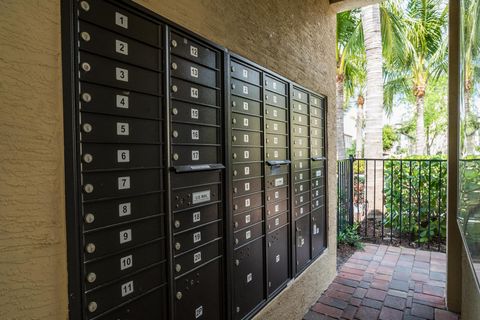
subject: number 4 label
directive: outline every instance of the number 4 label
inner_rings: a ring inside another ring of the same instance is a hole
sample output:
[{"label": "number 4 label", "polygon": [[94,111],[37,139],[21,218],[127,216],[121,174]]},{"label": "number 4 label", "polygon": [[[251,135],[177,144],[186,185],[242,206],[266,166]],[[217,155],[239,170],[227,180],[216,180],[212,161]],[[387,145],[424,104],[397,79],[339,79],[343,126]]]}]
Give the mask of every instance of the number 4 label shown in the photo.
[{"label": "number 4 label", "polygon": [[129,97],[124,95],[116,95],[116,104],[117,108],[121,108],[128,109],[129,107]]}]

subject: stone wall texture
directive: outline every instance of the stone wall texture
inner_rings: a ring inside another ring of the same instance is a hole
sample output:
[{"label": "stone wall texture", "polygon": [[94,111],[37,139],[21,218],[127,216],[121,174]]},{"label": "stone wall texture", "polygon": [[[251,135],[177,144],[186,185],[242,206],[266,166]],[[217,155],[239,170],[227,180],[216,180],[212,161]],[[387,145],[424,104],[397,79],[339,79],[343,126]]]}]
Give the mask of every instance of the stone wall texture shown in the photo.
[{"label": "stone wall texture", "polygon": [[[62,108],[60,0],[36,1],[0,0],[0,7],[0,137],[0,314],[2,319],[67,319],[68,311],[63,146],[63,117]],[[281,0],[137,0],[141,4],[175,22],[304,86],[328,97],[328,138],[331,143],[328,148],[329,168],[328,185],[329,199],[335,199],[335,149],[334,145],[335,93],[335,13],[331,10],[328,0],[305,0],[301,1]],[[273,302],[258,315],[259,319],[299,319],[335,276],[336,240],[336,201],[329,201],[329,250]]]}]

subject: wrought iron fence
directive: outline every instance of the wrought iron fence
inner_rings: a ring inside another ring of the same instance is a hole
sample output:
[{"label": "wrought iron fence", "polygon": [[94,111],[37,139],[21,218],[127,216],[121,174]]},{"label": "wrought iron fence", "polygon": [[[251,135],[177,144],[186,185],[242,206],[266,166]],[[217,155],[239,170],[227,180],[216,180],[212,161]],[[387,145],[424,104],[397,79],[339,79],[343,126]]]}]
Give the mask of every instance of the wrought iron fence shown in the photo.
[{"label": "wrought iron fence", "polygon": [[351,158],[338,161],[338,231],[342,230],[346,225],[359,224],[361,236],[365,239],[376,241],[386,241],[390,243],[415,245],[445,250],[446,228],[446,193],[447,165],[446,160],[436,159],[357,159]]}]

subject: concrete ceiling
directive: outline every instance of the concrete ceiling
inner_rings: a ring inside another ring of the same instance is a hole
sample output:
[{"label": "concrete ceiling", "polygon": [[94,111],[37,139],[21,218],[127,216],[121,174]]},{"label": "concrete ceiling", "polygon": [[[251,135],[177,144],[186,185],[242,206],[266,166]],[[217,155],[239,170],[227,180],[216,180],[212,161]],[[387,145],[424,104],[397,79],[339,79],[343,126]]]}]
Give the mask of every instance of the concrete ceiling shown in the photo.
[{"label": "concrete ceiling", "polygon": [[372,4],[381,2],[383,0],[329,0],[331,6],[334,11],[339,12],[345,11],[370,5]]}]

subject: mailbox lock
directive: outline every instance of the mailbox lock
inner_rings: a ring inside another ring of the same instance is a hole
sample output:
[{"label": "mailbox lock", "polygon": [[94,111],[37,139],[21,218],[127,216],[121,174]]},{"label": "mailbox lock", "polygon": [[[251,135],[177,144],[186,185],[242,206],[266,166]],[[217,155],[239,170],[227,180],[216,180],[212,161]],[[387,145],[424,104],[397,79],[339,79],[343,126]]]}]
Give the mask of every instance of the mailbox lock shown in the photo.
[{"label": "mailbox lock", "polygon": [[179,155],[176,153],[173,154],[173,159],[176,160],[180,159],[179,158]]},{"label": "mailbox lock", "polygon": [[172,132],[172,136],[176,138],[178,137],[178,131],[175,130]]},{"label": "mailbox lock", "polygon": [[238,266],[239,266],[240,262],[237,258],[235,261],[235,265]]},{"label": "mailbox lock", "polygon": [[176,250],[180,250],[181,248],[181,244],[178,242],[175,243],[175,248]]},{"label": "mailbox lock", "polygon": [[234,205],[234,210],[238,210],[238,205]]},{"label": "mailbox lock", "polygon": [[88,274],[87,277],[87,281],[90,283],[92,283],[96,281],[96,274],[92,272]]},{"label": "mailbox lock", "polygon": [[232,106],[235,107],[236,106],[236,102],[234,101],[232,101]]},{"label": "mailbox lock", "polygon": [[238,226],[238,222],[235,222],[234,225],[236,229]]},{"label": "mailbox lock", "polygon": [[89,63],[85,62],[83,63],[82,64],[82,68],[84,71],[89,72],[91,69],[91,67]]},{"label": "mailbox lock", "polygon": [[89,11],[90,9],[89,3],[85,1],[81,1],[80,6],[81,4],[81,8],[85,11]]},{"label": "mailbox lock", "polygon": [[172,114],[175,115],[179,114],[178,113],[178,109],[177,108],[173,108],[172,110]]},{"label": "mailbox lock", "polygon": [[91,40],[90,34],[87,32],[81,32],[81,38],[85,41],[87,42]]},{"label": "mailbox lock", "polygon": [[93,156],[91,154],[87,153],[85,155],[84,153],[83,160],[86,163],[91,163],[93,160]]},{"label": "mailbox lock", "polygon": [[82,95],[82,99],[83,101],[88,103],[89,102],[91,101],[91,95],[88,93],[83,93]]},{"label": "mailbox lock", "polygon": [[236,159],[237,158],[237,154],[235,153],[233,153],[233,159]]},{"label": "mailbox lock", "polygon": [[94,222],[95,218],[95,216],[91,213],[89,213],[85,215],[84,219],[86,223],[90,224]]},{"label": "mailbox lock", "polygon": [[235,239],[235,244],[238,244],[239,242],[238,238]]},{"label": "mailbox lock", "polygon": [[174,62],[173,61],[172,65],[171,65],[173,70],[177,70],[177,64]]},{"label": "mailbox lock", "polygon": [[182,268],[180,264],[176,264],[176,268],[175,266],[176,272],[180,272]]},{"label": "mailbox lock", "polygon": [[234,170],[233,173],[234,176],[237,176],[238,173],[237,170]]},{"label": "mailbox lock", "polygon": [[94,312],[97,310],[97,303],[93,301],[89,303],[88,306],[88,310],[93,313]]},{"label": "mailbox lock", "polygon": [[86,184],[84,187],[84,191],[87,193],[92,193],[94,189],[93,185],[91,184]]},{"label": "mailbox lock", "polygon": [[172,40],[171,43],[172,47],[175,47],[173,48],[177,47],[177,43],[176,40]]},{"label": "mailbox lock", "polygon": [[181,224],[180,225],[180,221],[176,220],[175,219],[174,226],[175,224],[175,228],[179,228]]},{"label": "mailbox lock", "polygon": [[234,142],[237,140],[236,136],[233,136],[232,139]]},{"label": "mailbox lock", "polygon": [[268,114],[269,114],[269,110],[266,110],[265,113]]},{"label": "mailbox lock", "polygon": [[233,190],[235,194],[236,192],[237,194],[238,190],[235,186]]},{"label": "mailbox lock", "polygon": [[235,89],[236,85],[235,87],[235,84],[232,84],[231,87],[233,89]]},{"label": "mailbox lock", "polygon": [[240,307],[237,306],[236,308],[236,312],[239,313],[240,311]]},{"label": "mailbox lock", "polygon": [[176,298],[179,300],[181,300],[183,295],[182,294],[179,290],[176,294]]},{"label": "mailbox lock", "polygon": [[89,243],[88,245],[87,243],[86,249],[87,253],[91,253],[95,252],[96,249],[95,244],[91,243]]},{"label": "mailbox lock", "polygon": [[269,196],[267,196],[267,201],[270,201],[271,199],[271,197]]},{"label": "mailbox lock", "polygon": [[178,90],[178,87],[175,85],[172,86],[172,91],[175,92],[179,91]]},{"label": "mailbox lock", "polygon": [[237,124],[235,123],[237,122],[235,118],[233,118],[232,121],[233,124]]},{"label": "mailbox lock", "polygon": [[89,133],[91,132],[93,128],[91,124],[87,123],[86,123],[82,125],[82,128],[85,133]]},{"label": "mailbox lock", "polygon": [[271,241],[270,243],[269,241],[268,246],[271,247],[272,245]]},{"label": "mailbox lock", "polygon": [[235,67],[233,66],[231,66],[231,71],[234,72],[235,71]]}]

